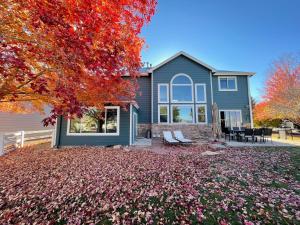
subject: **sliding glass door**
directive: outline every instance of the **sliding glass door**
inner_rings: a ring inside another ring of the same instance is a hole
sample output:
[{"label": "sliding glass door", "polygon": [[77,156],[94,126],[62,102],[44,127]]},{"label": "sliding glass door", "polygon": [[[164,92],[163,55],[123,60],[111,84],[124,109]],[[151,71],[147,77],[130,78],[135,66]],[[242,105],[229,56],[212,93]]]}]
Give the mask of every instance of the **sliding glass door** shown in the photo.
[{"label": "sliding glass door", "polygon": [[240,128],[242,124],[242,121],[241,110],[220,110],[220,118],[222,131],[226,128],[232,129],[234,127],[238,127]]}]

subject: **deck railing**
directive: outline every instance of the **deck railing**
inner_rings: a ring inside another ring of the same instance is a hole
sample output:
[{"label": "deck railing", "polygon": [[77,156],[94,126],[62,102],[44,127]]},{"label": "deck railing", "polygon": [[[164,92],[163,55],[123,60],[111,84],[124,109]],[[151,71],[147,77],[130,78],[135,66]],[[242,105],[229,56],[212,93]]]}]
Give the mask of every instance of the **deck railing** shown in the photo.
[{"label": "deck railing", "polygon": [[54,130],[50,129],[52,130],[48,130],[28,131],[20,131],[16,132],[0,133],[0,156],[1,156],[8,152],[12,151],[16,149],[24,146],[25,142],[35,141],[40,140],[51,139],[51,145],[53,146],[54,142],[55,134]]}]

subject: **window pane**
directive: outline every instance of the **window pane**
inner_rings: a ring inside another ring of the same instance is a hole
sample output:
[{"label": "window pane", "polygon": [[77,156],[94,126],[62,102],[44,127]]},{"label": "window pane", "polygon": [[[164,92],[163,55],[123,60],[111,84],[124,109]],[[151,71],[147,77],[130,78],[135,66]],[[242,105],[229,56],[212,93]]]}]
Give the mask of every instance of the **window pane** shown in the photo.
[{"label": "window pane", "polygon": [[159,108],[160,112],[159,110],[160,114],[160,122],[163,123],[167,123],[168,121],[168,111],[167,106],[160,106]]},{"label": "window pane", "polygon": [[102,127],[102,121],[104,124],[104,120],[99,120],[95,117],[93,117],[85,115],[85,116],[82,117],[81,122],[81,133],[94,133],[103,132]]},{"label": "window pane", "polygon": [[197,110],[199,111],[197,112],[198,118],[198,122],[201,122],[199,123],[204,122],[202,123],[206,122],[206,117],[205,106],[198,106]]},{"label": "window pane", "polygon": [[106,133],[117,133],[117,109],[107,109],[106,122]]},{"label": "window pane", "polygon": [[225,111],[225,127],[230,128],[231,128],[230,117],[230,112],[229,111]]},{"label": "window pane", "polygon": [[220,78],[220,88],[223,89],[227,89],[227,78]]},{"label": "window pane", "polygon": [[201,123],[205,123],[206,121],[205,115],[199,115],[198,113],[198,122]]},{"label": "window pane", "polygon": [[160,88],[159,93],[159,97],[160,97],[159,101],[162,102],[168,102],[167,86],[165,85],[160,85],[159,88]]},{"label": "window pane", "polygon": [[80,119],[76,118],[71,120],[70,121],[70,128],[69,132],[72,133],[80,133],[80,125],[81,127],[80,123]]},{"label": "window pane", "polygon": [[163,123],[167,123],[168,121],[168,116],[166,115],[160,115],[160,122]]},{"label": "window pane", "polygon": [[205,106],[198,106],[198,114],[205,114]]},{"label": "window pane", "polygon": [[235,79],[233,78],[229,78],[228,81],[228,89],[236,89],[235,84]]},{"label": "window pane", "polygon": [[192,106],[173,106],[173,122],[176,123],[193,123],[193,113]]},{"label": "window pane", "polygon": [[192,101],[192,86],[188,85],[186,86],[172,86],[173,103],[174,102],[181,102]]},{"label": "window pane", "polygon": [[204,91],[205,93],[204,86],[202,85],[197,85],[197,101],[200,102],[205,102],[205,95]]},{"label": "window pane", "polygon": [[160,106],[160,114],[167,115],[167,106]]},{"label": "window pane", "polygon": [[182,75],[183,76],[178,76],[173,80],[173,84],[191,84],[191,80],[187,77]]}]

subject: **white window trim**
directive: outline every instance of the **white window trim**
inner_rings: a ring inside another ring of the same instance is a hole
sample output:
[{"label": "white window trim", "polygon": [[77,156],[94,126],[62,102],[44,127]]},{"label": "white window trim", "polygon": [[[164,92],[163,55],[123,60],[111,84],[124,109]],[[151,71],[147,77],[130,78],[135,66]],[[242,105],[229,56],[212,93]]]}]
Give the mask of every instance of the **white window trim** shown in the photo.
[{"label": "white window trim", "polygon": [[[218,87],[219,91],[238,91],[237,84],[237,77],[235,76],[218,76]],[[234,79],[235,83],[235,89],[222,89],[221,86],[221,81],[220,83],[221,78],[232,79]]]},{"label": "white window trim", "polygon": [[[197,104],[196,107],[196,118],[197,124],[207,124],[207,119],[208,121],[207,114],[207,105],[205,104]],[[198,119],[198,107],[200,106],[204,106],[205,108],[205,122],[199,122]]]},{"label": "white window trim", "polygon": [[224,109],[226,110],[222,109],[219,109],[219,121],[221,124],[221,111],[228,112],[238,112],[236,111],[240,112],[241,120],[240,122],[242,127],[243,122],[242,114],[242,110],[238,109]]},{"label": "white window trim", "polygon": [[[169,103],[169,84],[165,83],[167,84],[163,83],[159,83],[161,84],[158,84],[158,103]],[[160,101],[160,87],[162,86],[166,86],[167,88],[167,101]]]},{"label": "white window trim", "polygon": [[[172,104],[171,107],[171,124],[195,124],[195,117],[194,119],[195,115],[195,109],[194,104]],[[173,107],[177,107],[175,106],[190,106],[192,107],[192,111],[193,119],[192,123],[181,123],[173,122]]]},{"label": "white window trim", "polygon": [[[206,88],[206,84],[204,83],[196,83],[195,86],[195,93],[196,103],[206,103],[207,101]],[[197,91],[198,93],[197,88],[199,86],[203,86],[204,88],[204,101],[198,101],[198,95]]]},{"label": "white window trim", "polygon": [[[183,73],[179,73],[179,74],[174,75],[171,80],[170,83],[170,87],[171,99],[171,103],[194,103],[194,88],[193,81],[189,75]],[[190,101],[174,101],[173,98],[173,86],[191,86],[191,88],[192,100]],[[191,84],[173,84],[173,80],[177,77],[179,76],[186,76],[191,82]]]},{"label": "white window trim", "polygon": [[[166,124],[170,123],[169,116],[170,118],[169,114],[170,116],[169,109],[169,105],[167,104],[161,104],[159,105],[158,106],[158,123],[161,124]],[[160,119],[160,108],[162,107],[167,107],[167,122],[161,122]]]},{"label": "white window trim", "polygon": [[[120,128],[120,106],[106,106],[105,109],[117,109],[117,132],[115,133],[70,133],[70,119],[67,120],[67,136],[119,136]],[[106,125],[106,119],[105,121],[105,127]]]}]

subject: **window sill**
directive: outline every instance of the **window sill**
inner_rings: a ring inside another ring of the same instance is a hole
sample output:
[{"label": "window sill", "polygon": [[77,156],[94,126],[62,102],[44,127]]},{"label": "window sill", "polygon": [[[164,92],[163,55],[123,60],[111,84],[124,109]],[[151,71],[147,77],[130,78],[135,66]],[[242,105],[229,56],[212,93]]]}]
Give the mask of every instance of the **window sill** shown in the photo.
[{"label": "window sill", "polygon": [[239,91],[236,89],[219,89],[219,91],[232,91],[230,92],[235,91]]},{"label": "window sill", "polygon": [[119,133],[67,133],[67,136],[119,136]]}]

